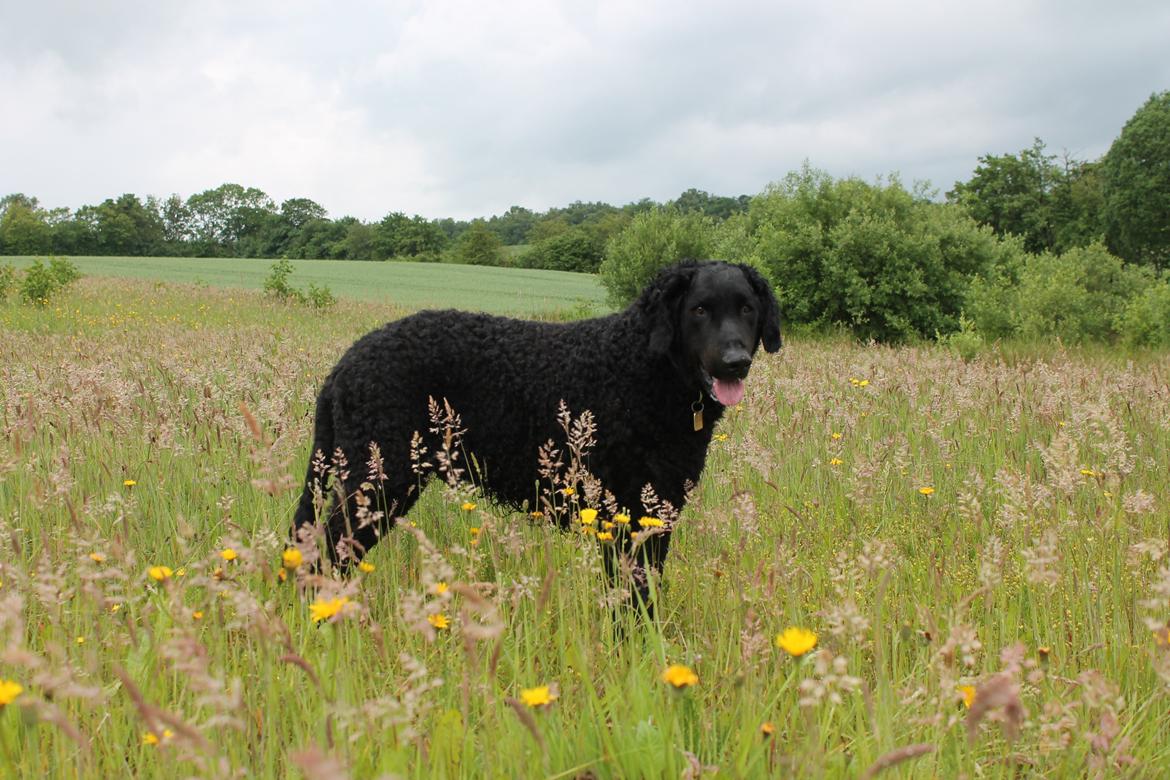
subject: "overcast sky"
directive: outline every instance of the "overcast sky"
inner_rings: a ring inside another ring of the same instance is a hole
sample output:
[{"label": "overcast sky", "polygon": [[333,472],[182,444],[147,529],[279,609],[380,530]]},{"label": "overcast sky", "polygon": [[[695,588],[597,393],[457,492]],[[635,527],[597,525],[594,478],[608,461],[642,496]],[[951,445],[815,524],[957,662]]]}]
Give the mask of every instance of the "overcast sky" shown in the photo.
[{"label": "overcast sky", "polygon": [[1016,152],[1040,136],[1054,151],[1092,160],[1104,153],[1125,122],[1152,92],[1170,89],[1170,2],[1051,0],[769,3],[602,0],[367,2],[228,2],[0,0],[0,195],[24,191],[48,207],[93,204],[125,192],[185,197],[228,181],[261,188],[276,200],[309,196],[331,213],[374,220],[392,211],[464,218],[502,212],[515,203],[538,211],[577,200],[668,200],[691,186],[724,195],[755,194],[806,160],[836,176],[874,177],[898,171],[905,182],[926,179],[942,192],[970,176],[980,154]]}]

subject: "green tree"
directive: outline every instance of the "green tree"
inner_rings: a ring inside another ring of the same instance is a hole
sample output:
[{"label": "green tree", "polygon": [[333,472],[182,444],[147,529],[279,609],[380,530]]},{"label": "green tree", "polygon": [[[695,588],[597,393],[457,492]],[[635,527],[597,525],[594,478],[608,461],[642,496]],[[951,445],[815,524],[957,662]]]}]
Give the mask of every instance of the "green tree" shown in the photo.
[{"label": "green tree", "polygon": [[1107,242],[1110,249],[1124,259],[1161,268],[1170,268],[1170,90],[1151,96],[1128,121],[1101,161],[1104,196],[1103,212]]},{"label": "green tree", "polygon": [[599,241],[583,226],[578,226],[537,242],[523,257],[522,263],[524,267],[586,273],[596,273],[602,260],[604,244]]},{"label": "green tree", "polygon": [[1052,194],[1061,179],[1061,170],[1055,163],[1056,157],[1045,152],[1045,144],[1037,137],[1032,146],[1017,154],[989,155],[982,156],[970,181],[957,184],[947,195],[949,201],[963,205],[977,221],[990,227],[999,235],[1016,235],[1022,238],[1027,249],[1033,253],[1053,248],[1055,238]]},{"label": "green tree", "polygon": [[624,230],[612,238],[606,246],[604,259],[599,268],[600,277],[614,306],[624,306],[632,301],[661,268],[683,259],[701,259],[709,257],[713,242],[713,221],[698,213],[683,214],[671,207],[657,207],[635,216]]},{"label": "green tree", "polygon": [[484,220],[478,219],[472,222],[468,230],[459,238],[454,248],[454,258],[456,262],[472,265],[481,265],[500,266],[504,265],[503,243],[497,234],[490,229]]}]

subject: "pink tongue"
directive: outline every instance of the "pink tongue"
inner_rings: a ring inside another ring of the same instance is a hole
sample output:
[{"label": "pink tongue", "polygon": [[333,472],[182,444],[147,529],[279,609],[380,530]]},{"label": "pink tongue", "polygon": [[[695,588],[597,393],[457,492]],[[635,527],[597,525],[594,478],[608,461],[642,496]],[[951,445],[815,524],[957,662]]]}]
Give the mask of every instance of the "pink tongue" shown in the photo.
[{"label": "pink tongue", "polygon": [[734,406],[742,401],[745,392],[743,380],[729,380],[715,379],[713,387],[716,398],[722,405],[727,407]]}]

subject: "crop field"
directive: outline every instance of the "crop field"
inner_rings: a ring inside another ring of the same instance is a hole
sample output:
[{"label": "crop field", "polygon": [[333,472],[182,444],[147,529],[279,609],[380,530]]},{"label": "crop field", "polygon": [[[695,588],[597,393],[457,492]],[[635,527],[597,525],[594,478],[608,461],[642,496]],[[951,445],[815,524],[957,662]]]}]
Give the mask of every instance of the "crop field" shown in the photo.
[{"label": "crop field", "polygon": [[[703,481],[676,526],[653,622],[637,616],[602,579],[596,535],[554,531],[530,516],[494,507],[471,488],[436,484],[351,579],[314,576],[313,549],[288,548],[288,526],[307,459],[313,400],[320,381],[353,338],[405,310],[351,300],[322,313],[272,302],[248,290],[108,278],[82,260],[83,280],[42,308],[0,302],[0,775],[15,777],[545,777],[554,778],[769,777],[1166,777],[1170,772],[1170,360],[1165,354],[1035,348],[992,349],[965,363],[939,347],[880,348],[841,341],[789,339],[779,355],[758,357],[744,402],[721,421]],[[458,304],[463,294],[438,283],[427,303]],[[541,293],[529,297],[572,307],[578,294]]]},{"label": "crop field", "polygon": [[[493,313],[539,316],[554,312],[571,311],[580,315],[599,314],[608,311],[604,291],[596,276],[567,272],[430,263],[350,261],[346,260],[290,260],[294,270],[289,282],[302,289],[309,284],[327,285],[338,297],[412,309],[453,307]],[[261,259],[85,256],[68,258],[86,276],[138,279],[191,285],[261,290],[274,261]],[[3,258],[20,268],[34,261],[34,257]]]}]

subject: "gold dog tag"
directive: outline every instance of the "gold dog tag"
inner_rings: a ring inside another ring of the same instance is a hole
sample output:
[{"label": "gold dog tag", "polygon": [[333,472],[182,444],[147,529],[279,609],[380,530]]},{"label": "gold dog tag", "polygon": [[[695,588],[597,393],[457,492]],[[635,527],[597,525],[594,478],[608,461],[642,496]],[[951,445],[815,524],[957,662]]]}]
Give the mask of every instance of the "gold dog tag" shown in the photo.
[{"label": "gold dog tag", "polygon": [[693,419],[693,430],[697,432],[702,430],[704,426],[703,410],[704,408],[700,394],[700,400],[695,402],[692,405]]}]

